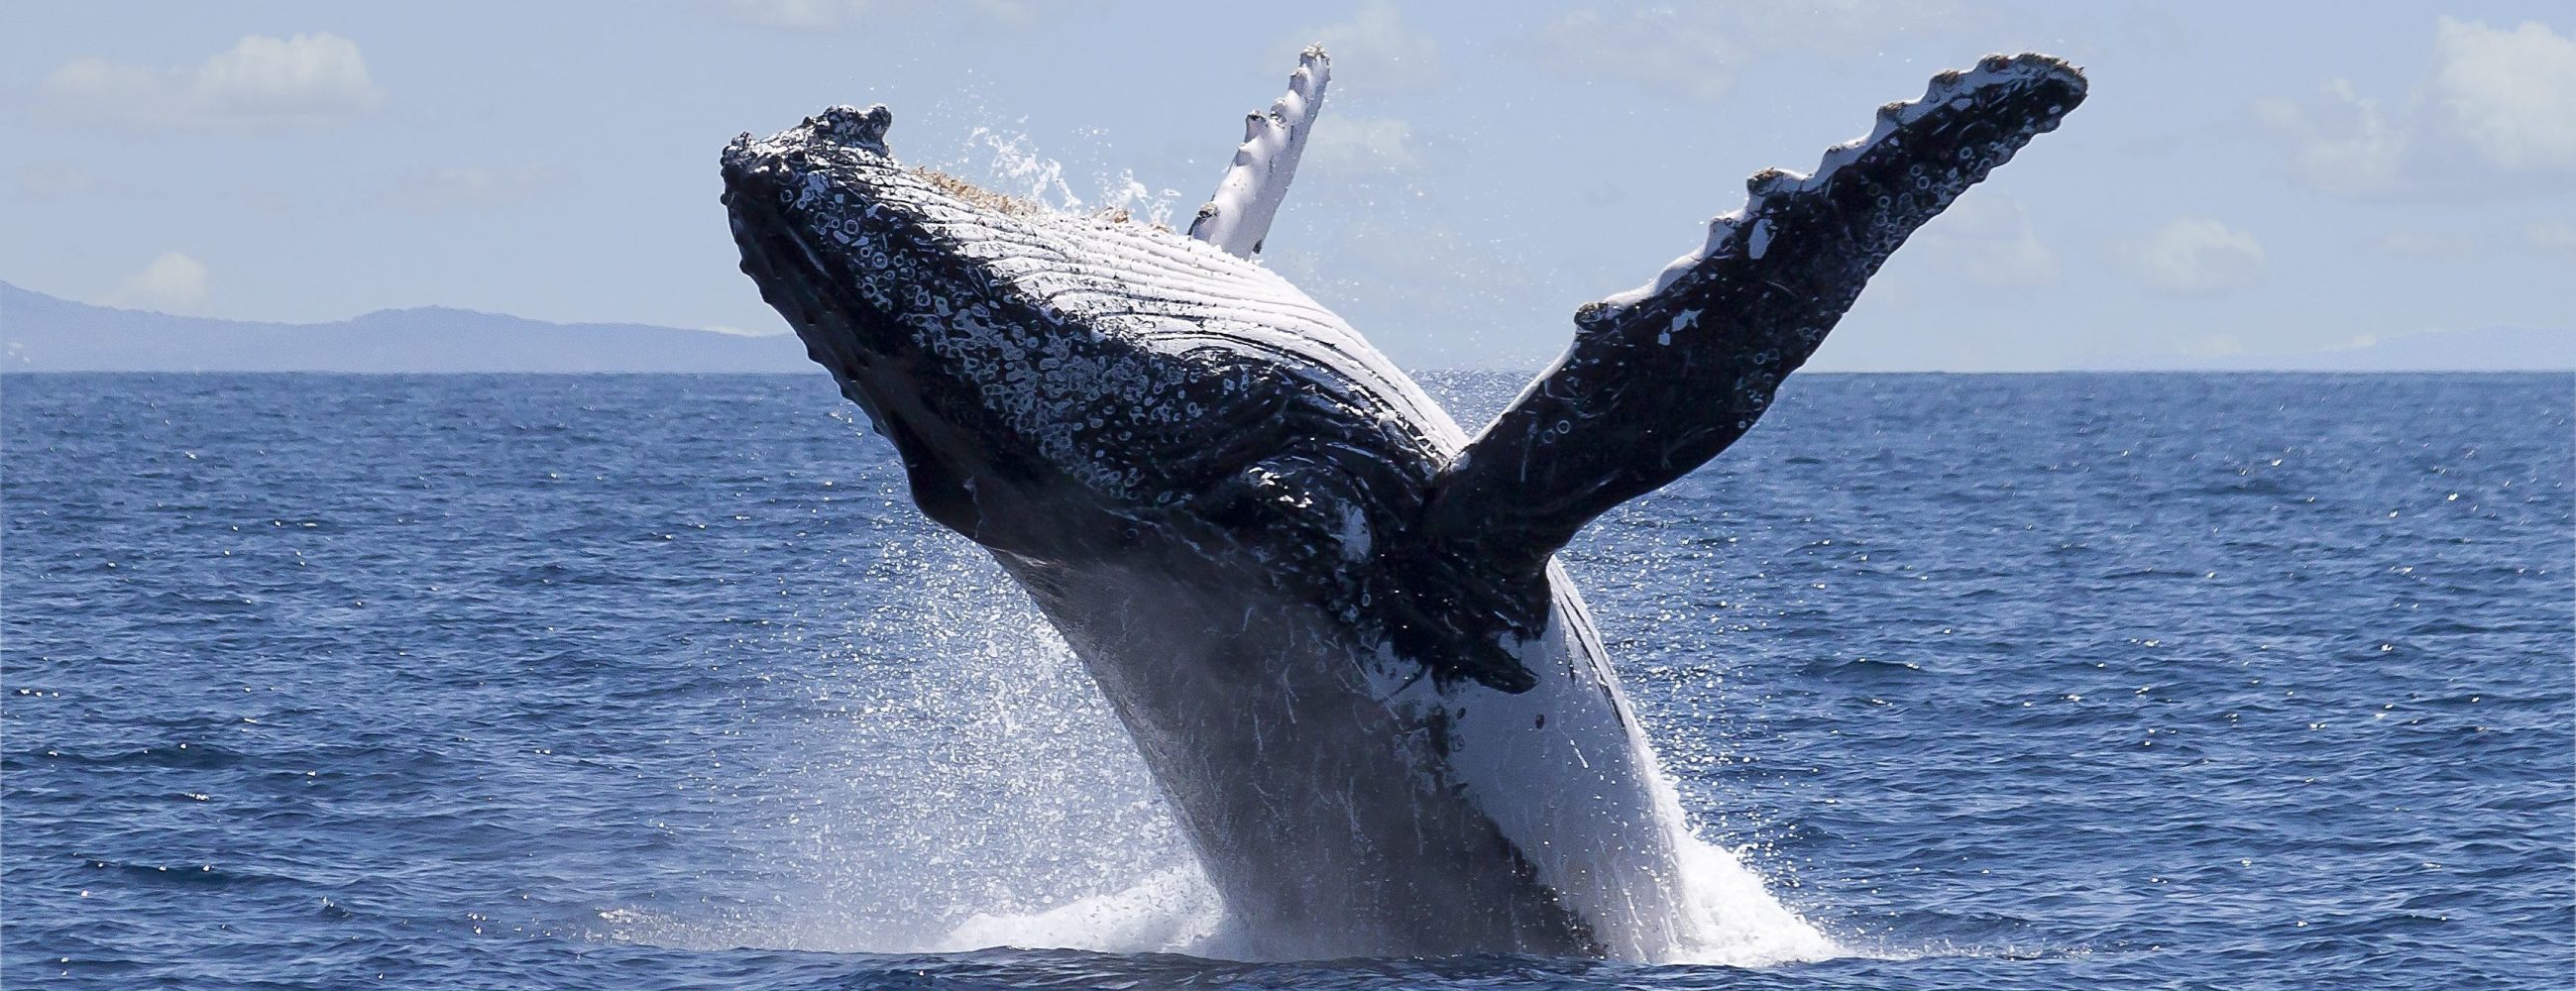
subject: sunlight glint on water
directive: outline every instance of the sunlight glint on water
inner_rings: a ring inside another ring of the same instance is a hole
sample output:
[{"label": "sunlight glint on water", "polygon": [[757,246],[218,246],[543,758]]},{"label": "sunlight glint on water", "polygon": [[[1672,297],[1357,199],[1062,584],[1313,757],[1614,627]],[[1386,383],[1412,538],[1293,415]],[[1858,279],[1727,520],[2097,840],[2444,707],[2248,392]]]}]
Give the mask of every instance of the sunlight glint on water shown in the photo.
[{"label": "sunlight glint on water", "polygon": [[[1931,989],[2381,986],[2563,988],[2575,957],[2565,827],[2576,805],[2569,534],[2576,533],[2576,378],[2563,375],[1795,376],[1759,429],[1709,467],[1600,521],[1563,553],[1687,812],[1851,955],[1749,970],[1521,958],[1266,964],[1056,949],[896,956],[737,947],[937,947],[982,913],[1042,913],[1166,877],[1188,860],[1091,690],[988,561],[919,518],[892,457],[823,375],[772,376],[11,376],[0,394],[6,509],[0,708],[0,952],[10,983],[112,991],[151,986],[650,988],[1182,987]],[[1527,376],[1427,376],[1427,386],[1467,423],[1510,398]],[[1071,924],[1103,945],[1185,941],[1140,913]]]}]

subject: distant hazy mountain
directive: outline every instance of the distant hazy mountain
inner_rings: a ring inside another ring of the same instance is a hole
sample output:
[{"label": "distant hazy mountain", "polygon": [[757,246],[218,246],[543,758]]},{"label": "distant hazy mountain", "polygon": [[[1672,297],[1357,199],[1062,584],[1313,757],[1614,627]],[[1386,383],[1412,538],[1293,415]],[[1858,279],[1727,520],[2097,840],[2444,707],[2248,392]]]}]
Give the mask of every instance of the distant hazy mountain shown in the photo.
[{"label": "distant hazy mountain", "polygon": [[502,315],[436,307],[379,311],[334,323],[290,324],[221,320],[101,307],[59,299],[0,282],[0,368],[9,371],[280,371],[427,372],[813,371],[801,343],[792,336],[746,337],[699,330],[627,324],[557,324]]},{"label": "distant hazy mountain", "polygon": [[[814,371],[794,336],[746,337],[699,330],[631,324],[557,324],[503,315],[436,307],[379,311],[329,324],[292,324],[233,321],[108,308],[64,300],[0,283],[0,371],[188,371],[523,372]],[[2499,327],[2411,334],[2352,348],[2290,354],[2124,357],[2096,361],[2087,367],[2106,370],[2267,371],[2417,371],[2576,370],[2576,330]]]},{"label": "distant hazy mountain", "polygon": [[2162,356],[2105,360],[2096,366],[2108,370],[2293,371],[2388,372],[2409,371],[2576,371],[2576,329],[2490,327],[2472,329],[2422,332],[2378,340],[2363,346],[2286,354],[2234,354],[2214,356]]}]

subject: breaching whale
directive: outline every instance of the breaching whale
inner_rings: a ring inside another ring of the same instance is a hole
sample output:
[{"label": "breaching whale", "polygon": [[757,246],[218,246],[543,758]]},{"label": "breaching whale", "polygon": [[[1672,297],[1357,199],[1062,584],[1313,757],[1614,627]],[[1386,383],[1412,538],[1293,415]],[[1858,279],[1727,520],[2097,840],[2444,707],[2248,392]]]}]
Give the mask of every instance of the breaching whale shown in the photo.
[{"label": "breaching whale", "polygon": [[1757,173],[1745,207],[1711,222],[1706,242],[1641,287],[1579,308],[1572,346],[1474,440],[1342,320],[1255,260],[1323,98],[1329,61],[1309,49],[1283,100],[1249,119],[1246,140],[1187,234],[1117,216],[1060,214],[894,160],[886,108],[835,107],[769,138],[739,137],[722,152],[723,197],[747,275],[898,453],[921,511],[990,551],[1063,635],[1139,748],[1253,954],[1304,958],[1510,952],[1661,960],[1699,935],[1681,860],[1690,834],[1581,600],[1553,556],[1587,521],[1704,463],[1746,432],[1905,237],[2084,99],[2081,72],[2045,55],[1995,56],[1934,78],[1922,99],[1884,106],[1868,136],[1828,151],[1814,174]]}]

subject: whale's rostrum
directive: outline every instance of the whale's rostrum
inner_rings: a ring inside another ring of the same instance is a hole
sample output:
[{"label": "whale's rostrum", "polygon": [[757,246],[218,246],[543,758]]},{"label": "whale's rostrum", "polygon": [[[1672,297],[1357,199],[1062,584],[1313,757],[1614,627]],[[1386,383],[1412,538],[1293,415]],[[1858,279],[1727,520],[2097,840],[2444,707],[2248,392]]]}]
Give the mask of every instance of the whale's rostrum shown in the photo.
[{"label": "whale's rostrum", "polygon": [[2081,73],[2044,55],[1998,56],[1936,78],[1922,99],[1884,107],[1870,135],[1831,150],[1811,176],[1769,170],[1752,178],[1746,208],[1712,222],[1707,242],[1643,287],[1581,308],[1572,347],[1471,442],[1423,392],[1339,318],[1254,260],[1324,95],[1326,59],[1310,49],[1281,103],[1260,115],[1190,236],[1117,217],[1060,214],[896,161],[886,143],[887,109],[836,107],[769,138],[739,137],[722,153],[725,200],[745,271],[902,459],[915,501],[930,518],[986,547],[1061,632],[1131,734],[1225,903],[1244,953],[1284,957],[1516,952],[1669,959],[1708,937],[1681,864],[1691,837],[1578,594],[1552,556],[1592,517],[1698,467],[1745,433],[1905,237],[2083,99]]}]

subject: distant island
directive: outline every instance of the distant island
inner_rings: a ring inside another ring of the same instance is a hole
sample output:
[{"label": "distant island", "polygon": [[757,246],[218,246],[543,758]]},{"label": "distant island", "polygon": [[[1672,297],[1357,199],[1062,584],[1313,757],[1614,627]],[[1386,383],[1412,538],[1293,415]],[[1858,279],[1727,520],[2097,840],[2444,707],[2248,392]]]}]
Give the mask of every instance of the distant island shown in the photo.
[{"label": "distant island", "polygon": [[110,308],[68,301],[0,282],[0,368],[9,371],[304,371],[438,373],[445,372],[813,372],[801,342],[790,334],[756,337],[702,330],[633,324],[561,324],[490,313],[438,307],[382,310],[333,323],[300,324],[235,321]]},{"label": "distant island", "polygon": [[2435,330],[2377,339],[2340,348],[2288,353],[2245,352],[2207,356],[2133,356],[2095,361],[2082,370],[2127,371],[2483,372],[2508,371],[2576,371],[2576,330],[2500,326],[2452,330]]},{"label": "distant island", "polygon": [[[0,372],[80,371],[309,371],[399,373],[500,372],[813,372],[800,341],[789,334],[754,336],[641,324],[563,324],[446,307],[381,310],[337,322],[305,324],[236,321],[103,307],[66,300],[0,282]],[[2345,348],[2282,354],[2105,356],[2067,369],[2075,371],[2576,371],[2576,329],[2490,327],[2409,334]]]}]

